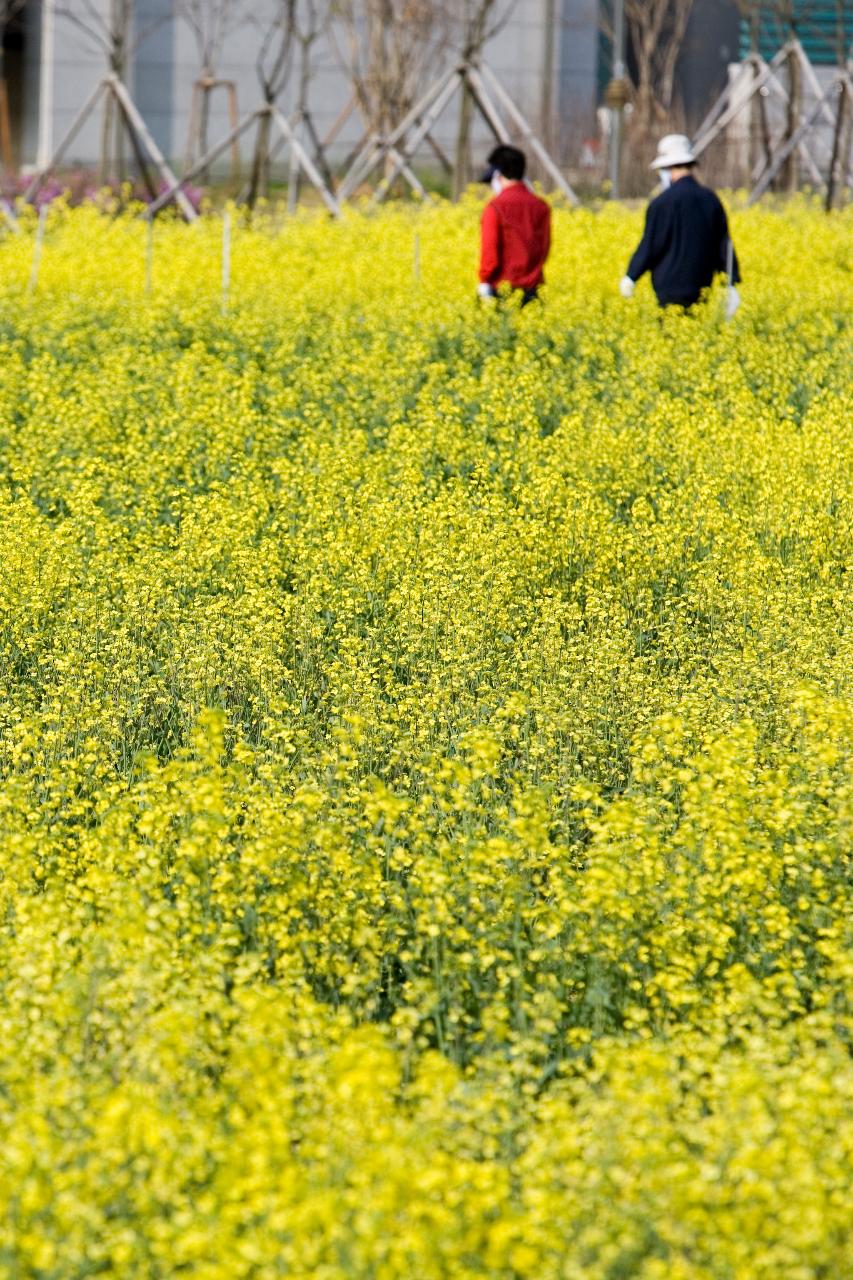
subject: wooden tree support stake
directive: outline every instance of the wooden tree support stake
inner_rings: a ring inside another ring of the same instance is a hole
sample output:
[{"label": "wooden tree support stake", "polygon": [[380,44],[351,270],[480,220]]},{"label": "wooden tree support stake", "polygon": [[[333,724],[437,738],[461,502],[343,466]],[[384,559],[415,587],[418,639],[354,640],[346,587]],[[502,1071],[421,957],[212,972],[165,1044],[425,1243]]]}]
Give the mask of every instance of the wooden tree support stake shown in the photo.
[{"label": "wooden tree support stake", "polygon": [[4,197],[0,197],[0,214],[6,221],[11,230],[16,234],[22,234],[20,225],[16,215],[9,201]]},{"label": "wooden tree support stake", "polygon": [[[202,119],[206,115],[211,95],[217,90],[224,90],[227,96],[229,123],[232,130],[237,127],[239,120],[236,83],[229,79],[204,77],[194,81],[186,150],[183,167],[185,171],[191,167],[196,157]],[[231,169],[231,179],[235,182],[239,181],[240,167],[240,155],[237,141],[232,142]]]},{"label": "wooden tree support stake", "polygon": [[263,127],[264,121],[272,123],[284,141],[295,155],[299,165],[318,192],[329,210],[335,217],[340,215],[339,204],[291,126],[278,107],[273,104],[264,104],[245,118],[182,175],[180,179],[174,178],[171,184],[147,209],[144,216],[151,218],[174,199],[180,199],[184,185],[212,164],[248,130],[253,126]]},{"label": "wooden tree support stake", "polygon": [[779,50],[769,64],[759,59],[760,74],[752,80],[747,94],[739,101],[735,98],[734,91],[742,77],[738,76],[732,84],[726,86],[717,102],[697,132],[692,145],[693,152],[698,158],[716,138],[740,115],[750,102],[768,83],[790,54],[792,47],[790,43]]},{"label": "wooden tree support stake", "polygon": [[[126,87],[116,75],[109,75],[100,82],[83,106],[57,147],[47,165],[34,176],[24,194],[24,201],[32,202],[40,189],[58,167],[85,123],[89,119],[102,97],[106,96],[118,106],[120,118],[129,137],[144,179],[152,195],[156,194],[148,169],[147,156],[166,184],[171,185],[177,181]],[[182,190],[178,197],[178,204],[189,222],[196,221],[197,214]]]},{"label": "wooden tree support stake", "polygon": [[748,200],[749,205],[755,203],[765,192],[786,161],[814,125],[818,117],[824,110],[833,92],[841,86],[851,84],[845,72],[840,72],[832,80],[807,116],[801,119],[799,126],[778,151],[772,163],[766,170],[753,189]]},{"label": "wooden tree support stake", "polygon": [[339,188],[339,200],[345,200],[382,165],[388,165],[385,174],[374,194],[373,203],[380,203],[386,198],[396,178],[402,173],[416,192],[424,190],[409,167],[419,146],[427,139],[433,146],[432,131],[457,91],[468,93],[498,142],[509,142],[511,132],[504,119],[503,112],[533,152],[555,185],[573,205],[579,203],[576,194],[521,111],[486,64],[462,63],[450,69],[439,79],[387,137],[369,136],[358,150]]}]

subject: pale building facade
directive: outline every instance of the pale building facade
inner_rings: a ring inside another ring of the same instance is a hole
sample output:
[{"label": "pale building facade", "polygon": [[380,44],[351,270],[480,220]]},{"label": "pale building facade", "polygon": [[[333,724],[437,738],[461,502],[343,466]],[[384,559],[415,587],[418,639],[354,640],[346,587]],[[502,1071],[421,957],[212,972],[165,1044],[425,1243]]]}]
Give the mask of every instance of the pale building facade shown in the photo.
[{"label": "pale building facade", "polygon": [[[518,0],[507,23],[486,48],[487,59],[513,97],[563,161],[572,161],[584,138],[594,132],[599,85],[598,0]],[[47,0],[30,0],[7,40],[7,72],[12,93],[12,122],[17,155],[24,165],[44,162],[105,70],[103,56],[80,29]],[[198,55],[191,31],[174,13],[173,0],[138,0],[135,21],[140,38],[128,79],[130,90],[165,156],[180,161],[187,144],[194,82],[199,74]],[[252,19],[229,36],[219,73],[235,83],[240,114],[248,112],[260,99],[255,63],[270,0],[256,0]],[[331,38],[318,45],[311,94],[311,110],[321,133],[329,129],[351,96]],[[68,165],[90,166],[98,159],[101,122],[93,117],[79,134],[68,155]],[[212,140],[228,131],[228,110],[224,94],[213,99],[210,130]],[[436,130],[444,145],[453,145],[456,111],[451,104]],[[338,150],[347,151],[358,137],[358,124],[354,118],[340,136]],[[488,134],[478,130],[476,145],[487,146]],[[104,10],[109,0],[93,0]],[[288,107],[286,89],[281,100]]]}]

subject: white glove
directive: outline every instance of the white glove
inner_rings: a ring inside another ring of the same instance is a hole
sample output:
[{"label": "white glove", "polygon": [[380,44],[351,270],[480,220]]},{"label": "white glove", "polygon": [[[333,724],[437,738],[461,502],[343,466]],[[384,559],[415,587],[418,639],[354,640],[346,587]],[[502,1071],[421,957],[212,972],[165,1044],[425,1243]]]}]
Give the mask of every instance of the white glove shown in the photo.
[{"label": "white glove", "polygon": [[492,300],[496,298],[496,291],[492,285],[486,282],[478,284],[477,294],[481,299]]},{"label": "white glove", "polygon": [[727,286],[727,296],[725,313],[727,321],[732,319],[738,310],[741,304],[741,298],[738,289],[733,285]]},{"label": "white glove", "polygon": [[620,292],[623,298],[628,299],[633,297],[635,290],[635,282],[630,276],[626,275],[621,280],[619,286]]}]

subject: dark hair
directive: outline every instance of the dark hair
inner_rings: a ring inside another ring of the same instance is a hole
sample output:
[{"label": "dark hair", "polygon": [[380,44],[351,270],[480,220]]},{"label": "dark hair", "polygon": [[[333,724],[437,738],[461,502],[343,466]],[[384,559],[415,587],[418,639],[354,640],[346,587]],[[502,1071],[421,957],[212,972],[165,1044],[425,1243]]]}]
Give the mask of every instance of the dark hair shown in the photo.
[{"label": "dark hair", "polygon": [[524,178],[526,169],[526,158],[524,153],[517,148],[509,145],[499,145],[491,153],[488,158],[489,165],[494,167],[502,176],[511,181],[520,181]]}]

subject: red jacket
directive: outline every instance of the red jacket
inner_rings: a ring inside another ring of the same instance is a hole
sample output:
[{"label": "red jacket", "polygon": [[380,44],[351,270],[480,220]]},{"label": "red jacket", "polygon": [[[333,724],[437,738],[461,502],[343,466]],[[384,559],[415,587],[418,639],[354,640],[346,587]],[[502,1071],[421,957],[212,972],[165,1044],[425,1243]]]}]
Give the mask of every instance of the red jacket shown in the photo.
[{"label": "red jacket", "polygon": [[522,182],[508,187],[485,207],[482,220],[480,281],[494,285],[506,280],[515,288],[532,289],[544,281],[543,267],[549,253],[551,212],[547,203],[538,197]]}]

